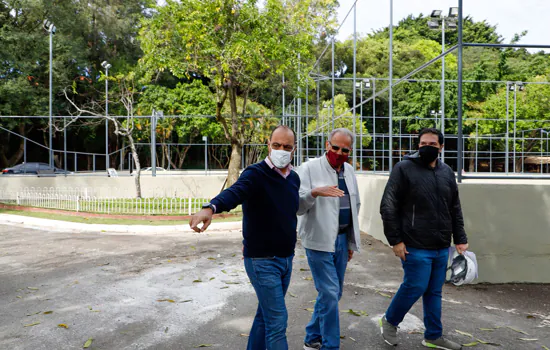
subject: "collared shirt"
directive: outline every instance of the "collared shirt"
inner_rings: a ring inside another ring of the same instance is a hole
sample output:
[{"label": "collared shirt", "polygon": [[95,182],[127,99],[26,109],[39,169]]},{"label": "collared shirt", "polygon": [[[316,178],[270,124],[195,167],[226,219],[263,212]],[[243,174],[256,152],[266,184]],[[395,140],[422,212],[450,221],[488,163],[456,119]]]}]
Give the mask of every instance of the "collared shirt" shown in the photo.
[{"label": "collared shirt", "polygon": [[286,179],[290,174],[293,169],[293,167],[290,163],[289,166],[285,169],[287,169],[287,172],[285,173],[280,169],[274,166],[268,155],[265,159],[265,161],[270,168],[274,170],[280,175],[284,178]]},{"label": "collared shirt", "polygon": [[344,196],[340,197],[339,225],[339,231],[341,232],[349,227],[352,221],[351,212],[351,203],[350,198],[349,191],[345,182],[344,173],[344,166],[342,166],[340,170],[341,171],[337,171],[338,177],[338,188],[344,192]]}]

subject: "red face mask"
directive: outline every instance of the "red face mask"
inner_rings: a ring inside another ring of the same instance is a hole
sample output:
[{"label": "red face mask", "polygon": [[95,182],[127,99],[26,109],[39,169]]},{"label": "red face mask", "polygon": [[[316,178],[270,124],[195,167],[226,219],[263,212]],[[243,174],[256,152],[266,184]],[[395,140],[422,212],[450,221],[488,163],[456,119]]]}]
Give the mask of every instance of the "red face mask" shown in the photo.
[{"label": "red face mask", "polygon": [[327,153],[327,158],[332,167],[337,168],[341,167],[343,164],[347,162],[349,158],[349,154],[339,154],[335,152],[329,150]]}]

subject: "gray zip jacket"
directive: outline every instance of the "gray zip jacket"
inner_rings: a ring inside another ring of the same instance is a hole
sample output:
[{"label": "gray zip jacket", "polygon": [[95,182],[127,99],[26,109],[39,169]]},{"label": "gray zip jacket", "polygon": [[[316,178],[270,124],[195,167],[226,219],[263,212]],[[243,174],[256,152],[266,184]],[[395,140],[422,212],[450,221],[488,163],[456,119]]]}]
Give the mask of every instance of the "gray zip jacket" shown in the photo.
[{"label": "gray zip jacket", "polygon": [[[314,198],[311,193],[313,188],[327,186],[338,186],[338,175],[329,163],[325,154],[322,157],[306,162],[297,169],[301,182],[300,191],[300,204],[298,212],[298,233],[303,246],[309,249],[334,253],[339,223],[340,199],[335,197],[320,197]],[[345,162],[344,175],[345,181],[350,195],[352,224],[352,234],[348,236],[348,249],[359,252],[360,244],[360,233],[358,219],[358,214],[360,206],[360,200],[357,182],[353,167]]]}]

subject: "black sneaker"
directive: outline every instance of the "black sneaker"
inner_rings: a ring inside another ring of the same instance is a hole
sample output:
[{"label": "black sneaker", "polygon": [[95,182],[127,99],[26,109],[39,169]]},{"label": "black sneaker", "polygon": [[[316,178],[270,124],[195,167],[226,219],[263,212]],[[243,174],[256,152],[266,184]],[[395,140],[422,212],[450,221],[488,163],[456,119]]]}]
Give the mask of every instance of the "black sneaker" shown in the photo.
[{"label": "black sneaker", "polygon": [[316,342],[312,343],[304,343],[304,345],[303,349],[306,350],[320,350],[322,344],[319,342]]}]

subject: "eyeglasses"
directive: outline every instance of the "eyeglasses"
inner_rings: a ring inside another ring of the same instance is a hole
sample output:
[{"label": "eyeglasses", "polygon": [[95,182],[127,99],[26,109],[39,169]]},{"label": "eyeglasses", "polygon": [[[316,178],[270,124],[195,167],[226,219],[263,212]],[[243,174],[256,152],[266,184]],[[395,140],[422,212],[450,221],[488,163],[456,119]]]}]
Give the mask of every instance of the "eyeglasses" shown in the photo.
[{"label": "eyeglasses", "polygon": [[339,151],[341,148],[342,152],[343,153],[349,153],[352,151],[348,148],[340,147],[332,144],[332,143],[329,142],[330,145],[335,152]]}]

